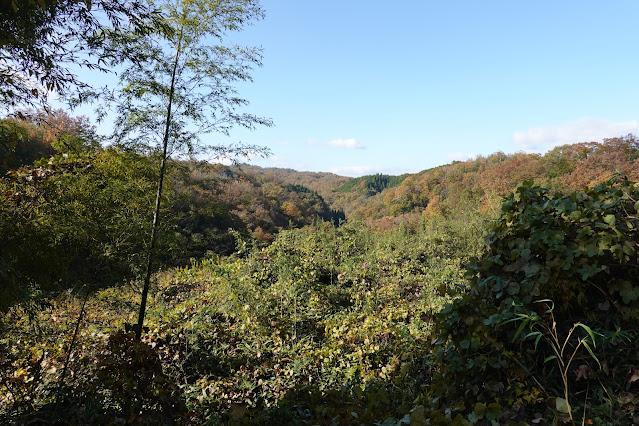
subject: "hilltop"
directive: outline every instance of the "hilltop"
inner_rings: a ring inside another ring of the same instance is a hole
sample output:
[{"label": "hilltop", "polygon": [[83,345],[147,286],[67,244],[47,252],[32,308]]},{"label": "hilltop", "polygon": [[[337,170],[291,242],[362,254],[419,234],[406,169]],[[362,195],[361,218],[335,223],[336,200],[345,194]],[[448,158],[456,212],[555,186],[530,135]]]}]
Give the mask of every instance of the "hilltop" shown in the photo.
[{"label": "hilltop", "polygon": [[524,153],[506,154],[500,152],[466,161],[458,161],[412,174],[405,174],[400,176],[374,175],[351,178],[340,176],[330,173],[298,172],[294,170],[242,165],[241,169],[250,174],[267,177],[292,185],[301,185],[313,190],[321,197],[332,210],[343,211],[347,219],[363,219],[385,229],[399,222],[413,221],[421,217],[436,215],[455,215],[464,210],[471,209],[487,210],[495,209],[501,199],[526,180],[545,187],[567,190],[584,189],[605,181],[615,174],[621,174],[636,180],[639,176],[639,139],[632,134],[623,137],[609,138],[599,142],[587,142],[559,146],[543,154],[528,154]]}]

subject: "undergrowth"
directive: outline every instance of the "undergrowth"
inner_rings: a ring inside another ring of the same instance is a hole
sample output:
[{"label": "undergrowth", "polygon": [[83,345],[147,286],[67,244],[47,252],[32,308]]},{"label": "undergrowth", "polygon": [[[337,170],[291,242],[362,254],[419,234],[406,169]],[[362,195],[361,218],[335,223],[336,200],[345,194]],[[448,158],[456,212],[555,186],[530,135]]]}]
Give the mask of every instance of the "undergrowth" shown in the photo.
[{"label": "undergrowth", "polygon": [[37,422],[71,424],[259,424],[510,425],[567,423],[590,424],[635,424],[639,422],[639,340],[638,185],[618,177],[589,190],[559,194],[527,183],[504,202],[499,220],[492,223],[479,214],[449,219],[434,217],[417,226],[379,233],[356,221],[337,228],[327,223],[279,233],[271,245],[262,248],[249,241],[238,241],[236,254],[194,261],[190,267],[167,270],[157,275],[141,343],[133,338],[139,288],[135,282],[90,293],[69,291],[14,307],[2,317],[0,347],[0,421],[21,424]]},{"label": "undergrowth", "polygon": [[[25,307],[14,307],[4,318],[0,347],[4,369],[0,414],[18,423],[38,418],[54,419],[62,414],[66,423],[134,423],[219,424],[245,422],[261,424],[314,423],[368,423],[410,417],[415,398],[430,384],[432,363],[429,355],[433,336],[432,317],[451,299],[441,290],[462,284],[465,264],[482,250],[481,238],[487,222],[478,216],[475,221],[430,220],[417,229],[402,229],[378,235],[357,222],[336,228],[327,223],[294,231],[282,231],[271,245],[262,249],[241,243],[239,253],[227,258],[213,257],[158,275],[143,339],[139,344],[132,338],[139,291],[135,283],[92,293],[82,311],[83,294],[68,292],[51,299],[29,319]],[[69,347],[80,312],[84,312],[74,348]],[[62,378],[63,365],[69,353],[68,373]]]}]

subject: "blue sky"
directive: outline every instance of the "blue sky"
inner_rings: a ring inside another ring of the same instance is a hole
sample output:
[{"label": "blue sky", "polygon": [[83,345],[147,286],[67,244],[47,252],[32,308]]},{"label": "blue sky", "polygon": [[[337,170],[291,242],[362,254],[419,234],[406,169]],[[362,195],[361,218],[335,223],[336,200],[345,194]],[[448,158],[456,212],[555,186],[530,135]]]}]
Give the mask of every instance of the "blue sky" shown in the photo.
[{"label": "blue sky", "polygon": [[241,87],[241,94],[251,102],[251,112],[273,118],[275,126],[251,132],[234,132],[233,138],[270,147],[273,157],[254,161],[258,165],[331,172],[352,176],[379,172],[395,174],[415,172],[455,160],[497,152],[544,152],[559,144],[595,140],[639,131],[639,25],[639,2],[633,1],[446,1],[414,1],[380,2],[347,0],[303,1],[263,0],[267,17],[236,37],[239,43],[263,46],[264,66],[254,72],[254,83]]},{"label": "blue sky", "polygon": [[263,46],[264,54],[263,67],[253,71],[254,83],[239,85],[240,95],[252,103],[246,111],[274,119],[275,127],[233,132],[230,139],[216,134],[203,138],[212,144],[240,141],[269,147],[274,155],[267,159],[253,159],[253,164],[309,171],[327,171],[349,176],[377,173],[397,174],[415,172],[450,162],[498,152],[544,152],[556,145],[601,139],[639,131],[639,25],[639,1],[435,1],[262,0],[268,17],[232,37],[238,44]]}]

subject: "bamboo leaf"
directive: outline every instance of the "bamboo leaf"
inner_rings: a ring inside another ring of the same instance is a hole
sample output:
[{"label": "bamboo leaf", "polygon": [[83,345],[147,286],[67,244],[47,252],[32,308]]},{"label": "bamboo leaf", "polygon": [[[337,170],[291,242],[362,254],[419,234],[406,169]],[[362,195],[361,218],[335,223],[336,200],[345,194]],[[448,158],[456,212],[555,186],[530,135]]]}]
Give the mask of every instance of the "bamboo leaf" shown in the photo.
[{"label": "bamboo leaf", "polygon": [[523,321],[522,322],[518,328],[513,338],[513,343],[521,333],[525,327],[529,322],[527,319]]},{"label": "bamboo leaf", "polygon": [[601,365],[597,357],[594,353],[590,347],[590,345],[584,340],[586,339],[582,339],[581,342],[588,351],[594,360],[596,361],[600,368],[601,368]]},{"label": "bamboo leaf", "polygon": [[589,335],[591,339],[593,346],[596,347],[596,344],[594,334],[590,327],[582,323],[577,323],[576,326],[582,327]]}]

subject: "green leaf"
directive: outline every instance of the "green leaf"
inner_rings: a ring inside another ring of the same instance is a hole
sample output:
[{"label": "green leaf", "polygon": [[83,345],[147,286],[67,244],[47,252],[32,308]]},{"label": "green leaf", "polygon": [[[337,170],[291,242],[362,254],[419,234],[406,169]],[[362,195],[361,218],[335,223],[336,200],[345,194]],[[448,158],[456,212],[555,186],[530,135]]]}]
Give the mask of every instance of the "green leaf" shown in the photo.
[{"label": "green leaf", "polygon": [[544,312],[548,314],[554,311],[554,302],[550,299],[539,299],[541,300],[537,300],[533,303],[547,303],[549,306],[549,308]]},{"label": "green leaf", "polygon": [[534,347],[536,351],[537,350],[538,344],[542,336],[542,335],[540,332],[537,336],[536,341],[535,339],[535,343]]},{"label": "green leaf", "polygon": [[594,334],[590,327],[582,323],[578,323],[574,325],[583,328],[589,335],[592,341],[594,347],[595,346],[596,347],[595,339]]},{"label": "green leaf", "polygon": [[565,399],[557,397],[556,400],[556,408],[558,412],[565,414],[569,414],[570,412],[570,407],[568,403]]},{"label": "green leaf", "polygon": [[608,214],[603,218],[606,223],[611,226],[615,226],[616,222],[616,217],[612,214]]},{"label": "green leaf", "polygon": [[618,288],[619,293],[623,300],[624,304],[628,304],[633,301],[637,300],[637,293],[631,282],[626,281],[622,281],[619,285],[619,290]]},{"label": "green leaf", "polygon": [[526,277],[530,277],[536,274],[540,270],[540,266],[537,264],[532,264],[525,267],[524,270]]},{"label": "green leaf", "polygon": [[548,363],[547,362],[557,358],[556,355],[552,355],[548,357],[544,360],[544,363]]},{"label": "green leaf", "polygon": [[625,241],[623,245],[623,252],[628,255],[631,256],[635,254],[635,249],[630,241]]},{"label": "green leaf", "polygon": [[500,319],[501,319],[501,315],[497,314],[492,314],[491,316],[483,321],[484,325],[490,326],[491,325],[499,323]]},{"label": "green leaf", "polygon": [[594,360],[596,361],[600,368],[601,368],[601,365],[598,359],[592,350],[587,342],[586,342],[584,338],[581,342],[588,351]]},{"label": "green leaf", "polygon": [[507,292],[509,295],[514,295],[519,293],[520,291],[520,286],[518,283],[514,282],[508,285]]},{"label": "green leaf", "polygon": [[410,424],[413,425],[413,424],[418,425],[426,425],[426,418],[425,411],[424,407],[421,405],[413,409],[413,410],[410,414]]},{"label": "green leaf", "polygon": [[589,265],[584,264],[577,272],[581,273],[582,280],[585,280],[584,281],[600,272],[601,268],[593,264],[589,264]]},{"label": "green leaf", "polygon": [[486,413],[486,419],[489,420],[497,420],[501,418],[502,414],[502,407],[500,404],[496,403],[492,403],[488,405]]},{"label": "green leaf", "polygon": [[474,406],[473,414],[474,412],[475,417],[479,420],[483,419],[486,413],[487,409],[486,405],[480,402]]},{"label": "green leaf", "polygon": [[521,333],[525,327],[529,322],[529,320],[527,319],[523,321],[522,321],[515,334],[512,341],[514,342]]}]

